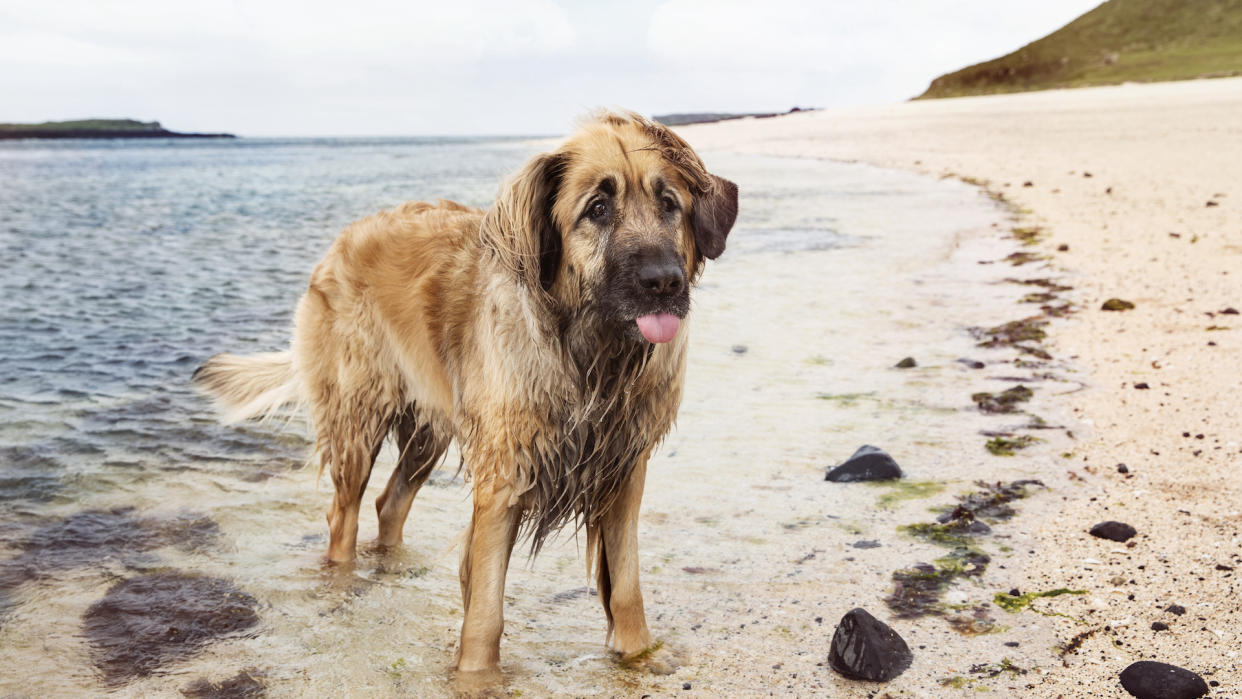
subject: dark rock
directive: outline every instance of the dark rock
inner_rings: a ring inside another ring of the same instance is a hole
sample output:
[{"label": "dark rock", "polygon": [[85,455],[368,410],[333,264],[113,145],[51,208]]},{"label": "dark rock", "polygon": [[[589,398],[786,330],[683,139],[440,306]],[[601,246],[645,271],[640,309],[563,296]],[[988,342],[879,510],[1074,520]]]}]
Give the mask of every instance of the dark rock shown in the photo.
[{"label": "dark rock", "polygon": [[869,445],[863,445],[849,459],[828,471],[825,480],[836,482],[846,482],[900,479],[903,475],[900,468],[889,455],[879,448]]},{"label": "dark rock", "polygon": [[1140,383],[1135,383],[1133,387],[1138,390],[1146,390],[1150,389],[1149,383],[1144,382],[1138,382]]},{"label": "dark rock", "polygon": [[1231,307],[1228,307],[1219,312],[1222,314],[1229,315],[1238,315],[1239,311],[1235,308]]},{"label": "dark rock", "polygon": [[1127,465],[1123,463],[1119,463],[1117,466],[1117,471],[1122,474],[1129,474],[1129,469]]},{"label": "dark rock", "polygon": [[1069,248],[1068,244],[1060,244],[1057,249],[1058,251],[1062,252],[1066,252],[1070,249]]},{"label": "dark rock", "polygon": [[1101,308],[1106,311],[1125,311],[1135,308],[1134,304],[1131,302],[1117,298],[1111,298],[1104,302]]},{"label": "dark rock", "polygon": [[913,656],[907,644],[892,628],[876,619],[862,608],[855,608],[847,613],[838,624],[831,643],[829,662],[833,670],[850,679],[882,682],[891,680],[898,676],[910,666]]},{"label": "dark rock", "polygon": [[905,357],[896,364],[895,367],[900,369],[913,368],[917,367],[917,361],[912,357]]},{"label": "dark rock", "polygon": [[258,624],[255,599],[223,579],[170,572],[136,577],[116,584],[86,611],[84,618],[84,632],[91,648],[93,658],[109,685],[119,685],[132,678],[150,675],[165,664],[193,656],[205,644],[222,636],[247,630]]},{"label": "dark rock", "polygon": [[1137,531],[1130,525],[1124,523],[1113,521],[1106,521],[1097,524],[1090,529],[1089,533],[1093,536],[1119,542],[1124,542],[1136,535]]},{"label": "dark rock", "polygon": [[859,549],[872,549],[881,547],[881,545],[878,541],[872,540],[860,540],[852,544],[852,547]]},{"label": "dark rock", "polygon": [[684,682],[682,686],[683,691],[684,690],[688,690],[692,689],[692,686],[690,682]]},{"label": "dark rock", "polygon": [[181,690],[182,695],[194,699],[257,699],[266,695],[266,689],[261,679],[264,674],[253,669],[249,669],[241,672],[234,677],[215,682],[202,677]]},{"label": "dark rock", "polygon": [[1153,661],[1138,661],[1125,668],[1120,675],[1120,681],[1124,689],[1132,695],[1141,699],[1194,699],[1208,694],[1209,689],[1205,681],[1198,675],[1188,670],[1169,664]]},{"label": "dark rock", "polygon": [[986,366],[984,362],[967,358],[959,358],[955,362],[963,364],[973,369],[982,369]]},{"label": "dark rock", "polygon": [[1020,646],[1020,642],[1014,641],[1009,641],[1011,642],[1006,642],[1002,645],[1009,647],[1016,648]]},{"label": "dark rock", "polygon": [[739,355],[744,354],[748,351],[748,347],[744,345],[738,345],[732,346],[731,351],[734,353]]},{"label": "dark rock", "polygon": [[82,511],[36,528],[18,544],[21,554],[0,563],[0,593],[28,581],[51,576],[66,569],[91,567],[113,558],[128,563],[149,552],[170,545],[193,553],[209,547],[218,540],[219,526],[207,517],[186,512],[171,518],[137,517],[135,508],[125,507],[105,511],[99,510]]},{"label": "dark rock", "polygon": [[1184,606],[1176,604],[1170,604],[1164,611],[1171,613],[1178,616],[1184,615],[1187,611]]},{"label": "dark rock", "polygon": [[1169,629],[1168,625],[1163,622],[1156,621],[1152,623],[1151,628],[1154,631],[1164,631]]}]

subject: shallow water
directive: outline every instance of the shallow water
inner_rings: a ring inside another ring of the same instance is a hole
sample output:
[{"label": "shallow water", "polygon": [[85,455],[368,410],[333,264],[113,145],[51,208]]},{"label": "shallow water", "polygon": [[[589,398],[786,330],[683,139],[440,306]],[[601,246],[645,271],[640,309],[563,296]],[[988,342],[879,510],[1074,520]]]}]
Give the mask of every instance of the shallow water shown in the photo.
[{"label": "shallow water", "polygon": [[[187,384],[194,367],[212,353],[275,350],[287,343],[292,311],[310,269],[339,229],[353,219],[410,198],[447,197],[482,206],[537,145],[521,140],[246,140],[227,142],[0,144],[0,357],[0,662],[26,671],[0,678],[0,694],[174,693],[203,682],[256,681],[271,695],[444,695],[461,617],[454,542],[469,517],[469,491],[448,465],[420,494],[407,525],[405,549],[385,555],[366,549],[352,573],[323,567],[329,483],[317,487],[304,431],[298,424],[222,427]],[[846,164],[708,153],[708,165],[741,185],[741,213],[725,256],[711,265],[695,295],[691,365],[679,426],[652,460],[642,522],[642,564],[650,625],[685,662],[675,677],[654,679],[618,667],[603,648],[603,616],[589,588],[578,540],[562,536],[532,563],[516,558],[508,583],[504,664],[510,688],[527,694],[609,695],[679,690],[683,681],[714,692],[849,690],[821,665],[836,618],[860,604],[882,617],[892,570],[941,555],[936,547],[897,535],[896,525],[928,520],[927,505],[950,503],[976,479],[1025,478],[1057,447],[1058,432],[1030,455],[1001,460],[986,453],[979,431],[1012,426],[1020,417],[979,415],[968,396],[1013,386],[1012,352],[979,349],[967,330],[1029,315],[1016,301],[1027,291],[1002,279],[1037,273],[990,262],[1011,252],[1005,212],[967,185]],[[258,625],[171,653],[129,675],[93,650],[83,618],[120,580],[175,573],[223,579],[253,600]],[[943,485],[930,499],[881,500],[892,488],[822,483],[822,471],[867,442],[893,453],[911,480]],[[935,619],[900,628],[909,639],[953,654],[964,641]],[[1051,395],[1072,386],[1039,384],[1031,410],[1058,423]],[[360,541],[377,531],[373,510],[365,507]],[[386,453],[373,480],[381,485],[394,455]],[[1005,531],[1006,548],[1020,548],[1021,531]],[[906,355],[917,357],[918,369],[892,369]],[[986,369],[968,369],[961,356],[989,362]]]}]

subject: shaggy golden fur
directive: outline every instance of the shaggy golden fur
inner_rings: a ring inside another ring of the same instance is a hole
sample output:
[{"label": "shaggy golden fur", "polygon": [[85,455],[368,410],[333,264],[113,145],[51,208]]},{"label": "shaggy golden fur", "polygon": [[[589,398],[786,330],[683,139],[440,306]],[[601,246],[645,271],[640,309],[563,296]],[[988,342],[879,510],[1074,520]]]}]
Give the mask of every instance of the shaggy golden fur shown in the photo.
[{"label": "shaggy golden fur", "polygon": [[265,416],[290,406],[305,405],[315,428],[318,462],[330,472],[336,493],[328,515],[331,561],[354,559],[359,507],[378,449],[391,434],[401,450],[398,464],[378,502],[380,545],[398,545],[412,500],[451,440],[456,440],[473,483],[474,509],[460,569],[465,615],[458,655],[458,672],[494,672],[498,668],[504,580],[513,545],[521,532],[529,536],[533,554],[548,535],[569,522],[588,529],[588,567],[594,560],[613,649],[632,657],[651,645],[638,583],[637,520],[648,456],[672,426],[681,397],[688,330],[672,321],[675,336],[648,341],[638,317],[686,318],[690,288],[706,259],[720,256],[737,213],[737,186],[708,172],[688,144],[662,126],[632,114],[597,115],[556,151],[537,156],[503,187],[495,204],[485,212],[449,202],[409,203],[355,223],[342,232],[314,271],[298,307],[291,351],[245,357],[217,354],[196,371],[195,383],[212,395],[229,421]]}]

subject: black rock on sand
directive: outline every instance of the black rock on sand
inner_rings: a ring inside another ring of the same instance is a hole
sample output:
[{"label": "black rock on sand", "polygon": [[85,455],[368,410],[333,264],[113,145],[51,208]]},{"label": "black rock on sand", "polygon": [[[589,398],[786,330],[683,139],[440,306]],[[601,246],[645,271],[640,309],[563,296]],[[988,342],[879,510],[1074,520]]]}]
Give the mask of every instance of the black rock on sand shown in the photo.
[{"label": "black rock on sand", "polygon": [[898,479],[902,477],[902,471],[893,458],[879,448],[869,445],[864,445],[845,461],[827,472],[825,480],[836,482],[849,482]]},{"label": "black rock on sand", "polygon": [[870,681],[888,681],[898,676],[910,666],[913,656],[907,644],[892,628],[876,619],[862,608],[855,608],[844,615],[837,627],[832,640],[829,661],[833,670],[850,679]]},{"label": "black rock on sand", "polygon": [[1207,695],[1210,690],[1203,679],[1195,673],[1180,667],[1155,661],[1140,661],[1132,664],[1120,673],[1120,681],[1123,688],[1132,695],[1141,699],[1193,699]]}]

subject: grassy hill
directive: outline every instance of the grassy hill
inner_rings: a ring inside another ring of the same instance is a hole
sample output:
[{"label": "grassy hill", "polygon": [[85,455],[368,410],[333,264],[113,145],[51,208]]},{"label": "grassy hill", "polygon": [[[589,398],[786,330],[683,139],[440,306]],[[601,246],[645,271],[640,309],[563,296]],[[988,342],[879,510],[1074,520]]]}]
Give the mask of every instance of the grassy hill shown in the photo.
[{"label": "grassy hill", "polygon": [[0,139],[59,138],[232,138],[231,134],[216,133],[208,134],[172,132],[162,127],[158,121],[144,122],[131,119],[88,119],[82,120],[34,123],[0,123]]},{"label": "grassy hill", "polygon": [[938,77],[918,99],[988,94],[1129,82],[1148,82],[1242,75],[1242,0],[1109,0],[1055,32],[1005,56]]}]

